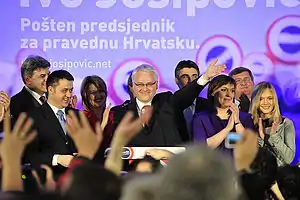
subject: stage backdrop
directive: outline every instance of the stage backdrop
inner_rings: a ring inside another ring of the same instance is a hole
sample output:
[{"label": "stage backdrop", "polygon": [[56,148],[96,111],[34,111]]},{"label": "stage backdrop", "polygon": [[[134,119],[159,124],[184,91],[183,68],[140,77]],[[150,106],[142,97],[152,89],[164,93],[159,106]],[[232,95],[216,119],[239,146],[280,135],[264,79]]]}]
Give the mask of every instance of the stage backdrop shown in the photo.
[{"label": "stage backdrop", "polygon": [[[12,95],[18,92],[23,85],[20,74],[20,66],[22,62],[28,55],[37,54],[47,58],[51,63],[51,71],[59,69],[65,69],[71,72],[75,77],[75,93],[79,96],[79,90],[82,79],[88,75],[99,75],[107,82],[109,91],[109,100],[113,105],[120,104],[128,98],[126,83],[128,76],[132,69],[143,63],[148,63],[156,67],[159,73],[160,91],[177,89],[174,79],[174,68],[181,59],[189,59],[197,61],[202,73],[210,61],[215,58],[219,58],[220,63],[226,63],[228,71],[242,65],[251,69],[254,73],[256,83],[264,80],[273,82],[277,90],[282,111],[284,115],[292,119],[297,129],[298,139],[300,132],[299,118],[300,100],[300,0],[54,0],[11,0],[1,2],[0,22],[2,27],[0,53],[0,89],[8,92]],[[298,153],[295,160],[300,159]]]}]

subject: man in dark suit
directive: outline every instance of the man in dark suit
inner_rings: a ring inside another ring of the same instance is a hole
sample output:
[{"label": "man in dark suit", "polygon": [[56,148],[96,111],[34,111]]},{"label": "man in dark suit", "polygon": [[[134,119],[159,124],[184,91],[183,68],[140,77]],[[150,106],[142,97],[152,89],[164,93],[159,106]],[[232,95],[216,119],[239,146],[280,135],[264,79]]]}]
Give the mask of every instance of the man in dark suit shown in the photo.
[{"label": "man in dark suit", "polygon": [[[13,126],[15,120],[16,120],[21,112],[28,112],[33,109],[42,105],[46,100],[45,91],[46,93],[46,81],[49,74],[49,70],[50,64],[47,60],[39,56],[29,56],[22,64],[21,69],[21,73],[22,79],[25,85],[21,91],[15,95],[10,99],[7,93],[1,91],[0,102],[3,102],[0,106],[0,131],[3,131],[2,115],[3,107],[4,106],[6,112],[10,112],[12,123]],[[9,110],[6,109],[9,108]]]},{"label": "man in dark suit", "polygon": [[50,64],[47,60],[39,56],[30,56],[22,63],[21,70],[21,74],[24,85],[23,89],[18,93],[11,98],[10,107],[11,116],[12,115],[16,120],[21,112],[27,112],[42,105],[45,102],[46,98],[45,94],[47,90],[46,87],[46,81],[49,74],[49,70]]},{"label": "man in dark suit", "polygon": [[108,124],[108,128],[111,133],[106,133],[106,136],[110,136],[118,125],[127,111],[133,111],[137,117],[146,109],[148,109],[150,105],[153,109],[151,119],[144,119],[144,127],[140,133],[129,142],[128,146],[173,146],[181,144],[183,141],[176,124],[175,115],[178,108],[181,112],[192,104],[194,100],[199,94],[209,80],[209,79],[223,71],[226,67],[223,65],[215,65],[217,61],[214,61],[209,67],[206,73],[198,79],[192,82],[192,83],[173,94],[171,92],[167,92],[156,94],[158,87],[158,78],[157,73],[153,67],[148,65],[142,65],[136,68],[132,73],[132,91],[135,98],[131,101],[111,109],[112,112],[110,122],[114,126],[112,130]]},{"label": "man in dark suit", "polygon": [[[175,118],[177,126],[180,131],[181,135],[183,141],[188,141],[193,140],[192,127],[192,122],[194,114],[202,111],[208,108],[209,104],[209,103],[206,98],[204,98],[197,96],[194,100],[191,105],[182,112],[182,110],[178,109],[177,108]],[[181,60],[177,65],[175,69],[175,81],[179,88],[180,89],[184,88],[195,80],[199,78],[200,74],[200,72],[199,68],[196,63],[190,60]]]},{"label": "man in dark suit", "polygon": [[233,78],[236,82],[237,87],[236,88],[236,93],[235,102],[239,107],[239,109],[243,112],[244,112],[248,113],[249,111],[251,96],[253,91],[254,83],[254,77],[251,71],[251,70],[248,69],[244,67],[238,67],[234,69],[229,73],[229,76]]},{"label": "man in dark suit", "polygon": [[[48,97],[47,103],[45,103],[40,107],[33,110],[29,113],[30,117],[34,120],[34,127],[38,132],[36,139],[29,145],[24,157],[25,161],[30,163],[35,168],[39,167],[42,164],[46,164],[53,167],[54,174],[56,178],[65,171],[73,158],[73,156],[77,151],[73,142],[66,131],[65,127],[66,119],[66,115],[69,110],[73,108],[67,108],[71,100],[73,91],[73,84],[74,78],[70,73],[64,70],[59,70],[51,73],[48,78],[46,83],[47,87]],[[77,112],[79,110],[72,109]]]}]

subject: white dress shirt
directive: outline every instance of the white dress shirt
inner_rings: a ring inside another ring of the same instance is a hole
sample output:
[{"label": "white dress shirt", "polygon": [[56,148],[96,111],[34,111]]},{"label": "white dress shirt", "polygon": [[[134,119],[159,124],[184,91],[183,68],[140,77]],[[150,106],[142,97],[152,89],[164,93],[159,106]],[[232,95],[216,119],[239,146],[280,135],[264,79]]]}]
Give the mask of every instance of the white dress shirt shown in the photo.
[{"label": "white dress shirt", "polygon": [[[25,85],[25,89],[37,100],[40,105],[44,104],[40,101],[40,99],[41,95],[40,95],[34,91],[29,88]],[[42,95],[43,96],[47,97],[44,95],[46,94]]]},{"label": "white dress shirt", "polygon": [[141,109],[145,106],[151,106],[152,101],[145,103],[142,102],[136,98],[137,108],[139,116],[140,116],[141,113]]}]

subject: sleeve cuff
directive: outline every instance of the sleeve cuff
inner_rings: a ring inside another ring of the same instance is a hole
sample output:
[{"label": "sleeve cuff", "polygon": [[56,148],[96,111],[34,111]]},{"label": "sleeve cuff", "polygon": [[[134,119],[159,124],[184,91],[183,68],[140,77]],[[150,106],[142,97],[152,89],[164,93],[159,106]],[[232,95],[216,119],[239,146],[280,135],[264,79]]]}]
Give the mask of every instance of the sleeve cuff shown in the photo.
[{"label": "sleeve cuff", "polygon": [[58,156],[60,155],[54,155],[52,161],[52,166],[57,166],[58,164]]},{"label": "sleeve cuff", "polygon": [[209,80],[204,79],[202,75],[197,81],[197,84],[202,86],[206,85],[209,81]]},{"label": "sleeve cuff", "polygon": [[281,136],[276,134],[275,132],[275,134],[270,136],[269,141],[271,144],[276,144],[280,142],[281,140]]}]

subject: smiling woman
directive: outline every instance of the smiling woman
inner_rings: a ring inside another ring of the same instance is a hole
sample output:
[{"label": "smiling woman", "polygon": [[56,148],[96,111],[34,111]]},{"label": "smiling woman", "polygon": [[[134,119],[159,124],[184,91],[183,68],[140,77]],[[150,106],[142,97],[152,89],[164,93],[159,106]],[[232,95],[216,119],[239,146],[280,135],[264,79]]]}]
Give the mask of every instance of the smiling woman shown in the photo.
[{"label": "smiling woman", "polygon": [[84,111],[92,127],[95,128],[95,126],[96,122],[100,121],[101,124],[102,120],[102,116],[105,109],[106,108],[107,90],[106,84],[104,80],[98,76],[95,75],[91,76],[86,76],[82,82],[81,89],[81,94],[83,105],[86,109]]},{"label": "smiling woman", "polygon": [[206,142],[208,146],[215,150],[217,148],[223,151],[231,154],[233,152],[225,147],[225,139],[230,132],[242,133],[245,127],[246,128],[254,129],[253,121],[250,114],[246,113],[240,112],[236,104],[234,103],[236,84],[234,79],[228,76],[224,75],[220,75],[212,79],[208,87],[208,95],[207,93],[208,100],[213,104],[212,109],[201,112],[196,115],[194,119],[193,126],[193,130],[194,138],[197,142],[199,141]]},{"label": "smiling woman", "polygon": [[291,120],[281,115],[277,97],[276,92],[272,84],[268,82],[261,82],[254,88],[251,100],[250,111],[253,117],[254,124],[259,132],[259,145],[267,148],[272,152],[277,159],[277,164],[280,166],[285,164],[289,164],[293,161],[295,154],[295,131],[293,123]]}]

